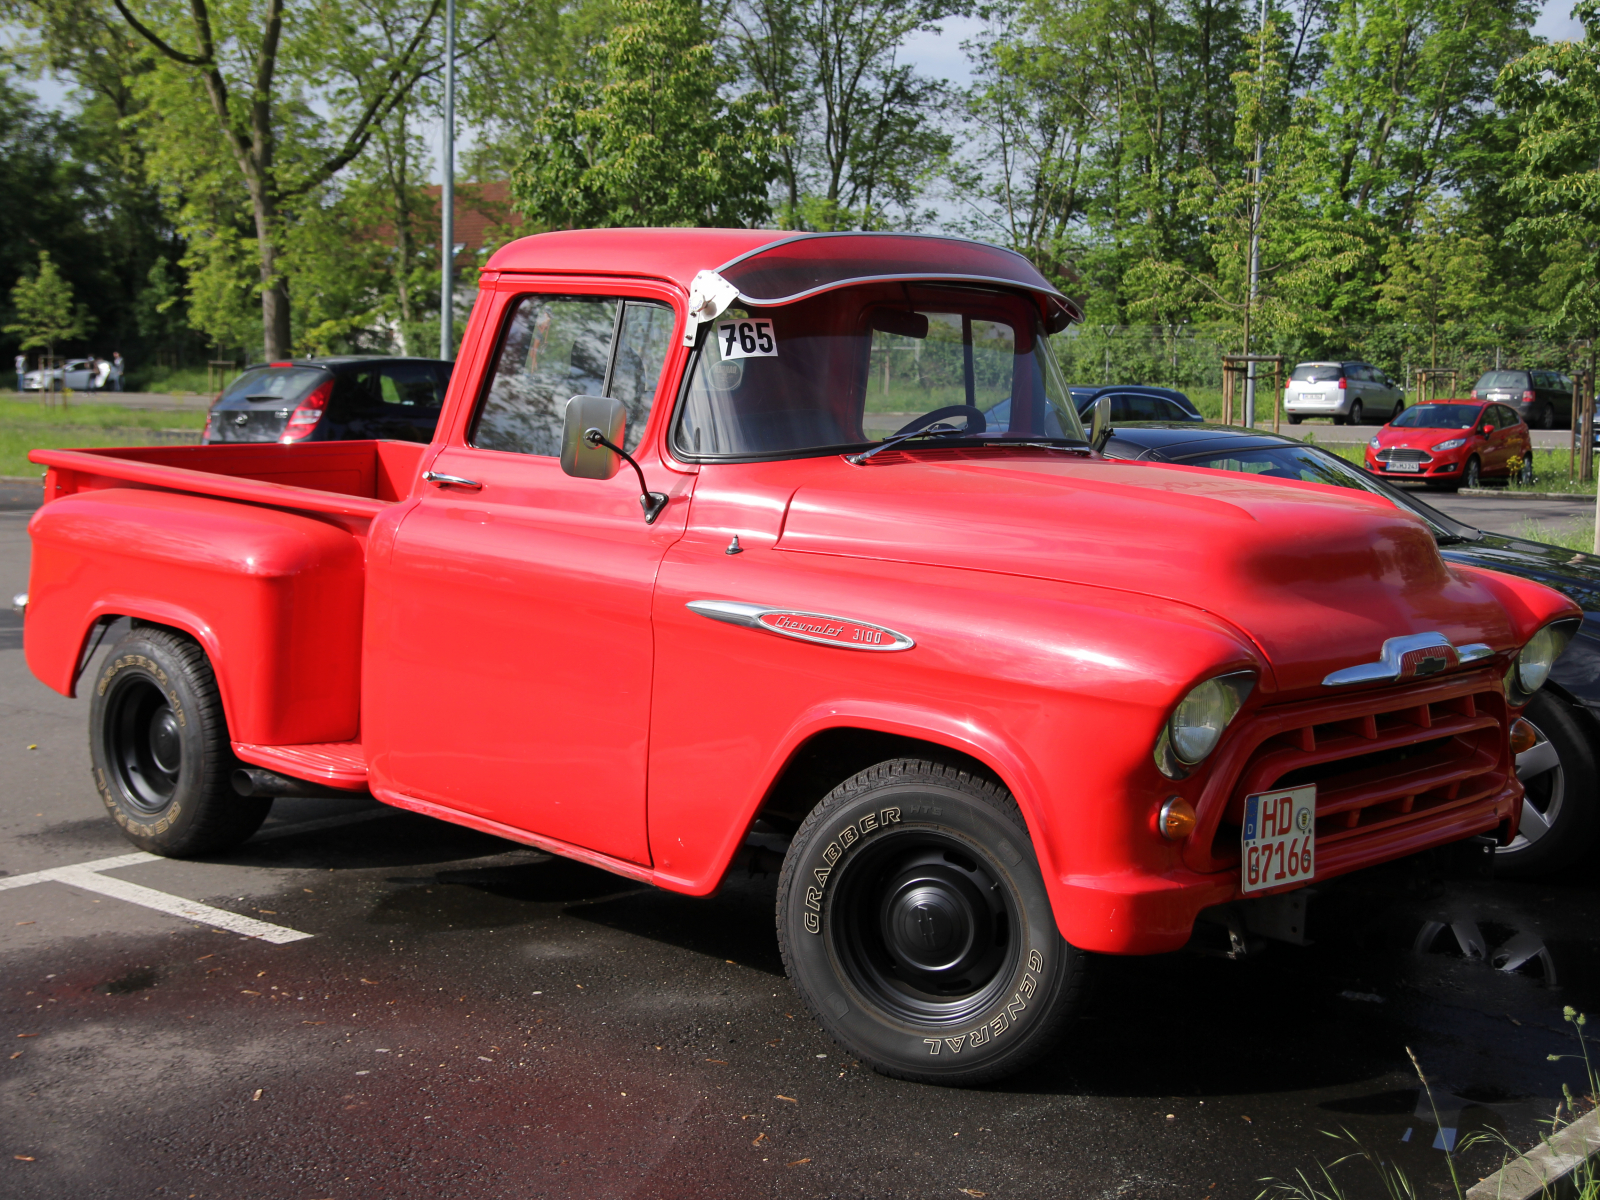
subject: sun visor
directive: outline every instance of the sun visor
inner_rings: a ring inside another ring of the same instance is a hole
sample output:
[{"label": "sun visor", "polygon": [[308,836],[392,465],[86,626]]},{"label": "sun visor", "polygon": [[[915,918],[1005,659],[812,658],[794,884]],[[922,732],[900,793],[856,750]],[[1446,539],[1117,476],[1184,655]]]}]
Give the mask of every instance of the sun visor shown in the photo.
[{"label": "sun visor", "polygon": [[693,345],[699,324],[713,320],[737,300],[752,307],[771,307],[793,303],[827,291],[857,284],[891,281],[916,281],[970,283],[1021,288],[1033,293],[1041,304],[1046,329],[1053,333],[1082,318],[1081,311],[1020,254],[1004,248],[966,240],[931,236],[870,233],[803,234],[772,243],[737,257],[713,271],[701,271],[692,282],[685,345]]}]

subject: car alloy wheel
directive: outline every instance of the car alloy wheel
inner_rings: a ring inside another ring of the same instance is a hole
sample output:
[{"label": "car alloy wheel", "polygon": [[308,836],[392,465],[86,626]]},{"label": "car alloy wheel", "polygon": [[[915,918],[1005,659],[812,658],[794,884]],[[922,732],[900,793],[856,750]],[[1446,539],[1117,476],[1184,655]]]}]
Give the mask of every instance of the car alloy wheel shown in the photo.
[{"label": "car alloy wheel", "polygon": [[1405,405],[1403,401],[1397,401],[1389,417],[1389,423],[1397,420],[1405,410]]},{"label": "car alloy wheel", "polygon": [[1361,425],[1364,421],[1364,410],[1362,402],[1359,399],[1352,402],[1349,410],[1348,423],[1351,425]]},{"label": "car alloy wheel", "polygon": [[1535,425],[1542,430],[1554,429],[1555,423],[1552,406],[1547,403],[1540,406]]},{"label": "car alloy wheel", "polygon": [[1463,487],[1471,489],[1479,488],[1481,481],[1481,466],[1479,458],[1474,455],[1469,458],[1463,471],[1461,479]]},{"label": "car alloy wheel", "polygon": [[1494,861],[1497,876],[1538,879],[1587,855],[1600,817],[1594,745],[1588,721],[1558,694],[1541,690],[1524,710],[1523,717],[1533,728],[1538,738],[1533,745],[1516,756],[1515,771],[1525,790],[1518,832],[1510,844],[1498,849]]}]

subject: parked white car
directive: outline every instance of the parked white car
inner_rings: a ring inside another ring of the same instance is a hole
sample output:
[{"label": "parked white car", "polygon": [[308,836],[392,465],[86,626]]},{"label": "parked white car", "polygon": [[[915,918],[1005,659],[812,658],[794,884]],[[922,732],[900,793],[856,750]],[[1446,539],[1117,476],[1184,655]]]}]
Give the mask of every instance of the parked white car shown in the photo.
[{"label": "parked white car", "polygon": [[24,374],[23,391],[40,391],[69,389],[75,391],[99,390],[110,376],[110,364],[101,359],[68,359],[64,366],[48,371],[37,369]]},{"label": "parked white car", "polygon": [[1298,424],[1308,417],[1330,417],[1335,424],[1361,424],[1371,419],[1384,424],[1404,411],[1404,389],[1367,362],[1351,361],[1302,362],[1294,368],[1285,390],[1285,410],[1291,424]]}]

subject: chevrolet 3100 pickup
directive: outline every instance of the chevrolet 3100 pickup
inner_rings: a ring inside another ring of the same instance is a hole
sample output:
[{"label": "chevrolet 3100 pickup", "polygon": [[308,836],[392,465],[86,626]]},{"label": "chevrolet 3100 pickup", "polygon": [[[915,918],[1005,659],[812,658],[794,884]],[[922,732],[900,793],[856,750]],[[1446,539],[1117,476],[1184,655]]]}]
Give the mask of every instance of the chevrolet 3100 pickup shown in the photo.
[{"label": "chevrolet 3100 pickup", "polygon": [[[1515,723],[1578,621],[1578,608],[1540,585],[1444,561],[1417,517],[1349,490],[1099,456],[1104,412],[1085,433],[1050,346],[1079,310],[1018,254],[945,238],[720,230],[617,230],[550,233],[509,244],[487,264],[434,440],[40,451],[46,501],[37,514],[24,646],[33,673],[62,694],[89,687],[94,781],[111,816],[135,845],[165,855],[215,854],[252,836],[276,794],[331,787],[493,833],[679,892],[706,895],[753,853],[780,863],[776,932],[791,978],[812,1013],[853,1056],[906,1079],[974,1084],[1021,1068],[1063,1036],[1097,954],[1151,954],[1185,946],[1203,910],[1265,929],[1304,885],[1466,838],[1513,838],[1522,794],[1512,766]],[[107,629],[123,636],[82,680]]]}]

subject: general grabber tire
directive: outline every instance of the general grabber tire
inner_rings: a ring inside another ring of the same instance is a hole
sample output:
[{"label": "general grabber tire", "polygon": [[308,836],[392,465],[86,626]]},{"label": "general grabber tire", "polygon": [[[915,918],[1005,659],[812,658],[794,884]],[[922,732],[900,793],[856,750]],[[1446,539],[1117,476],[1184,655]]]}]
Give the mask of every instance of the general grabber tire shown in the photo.
[{"label": "general grabber tire", "polygon": [[95,783],[110,815],[133,844],[149,852],[176,858],[217,853],[245,841],[259,828],[271,807],[271,798],[241,797],[231,788],[230,775],[236,764],[213,671],[201,647],[188,637],[166,629],[138,626],[111,650],[96,681],[91,705],[90,740]]},{"label": "general grabber tire", "polygon": [[1056,1043],[1083,998],[1090,959],[1060,937],[1022,815],[1005,788],[952,765],[918,759],[898,759],[877,764],[839,786],[805,818],[785,857],[778,890],[777,933],[787,971],[813,1015],[847,1052],[886,1075],[949,1086],[982,1084],[1016,1072],[1037,1060]]}]

